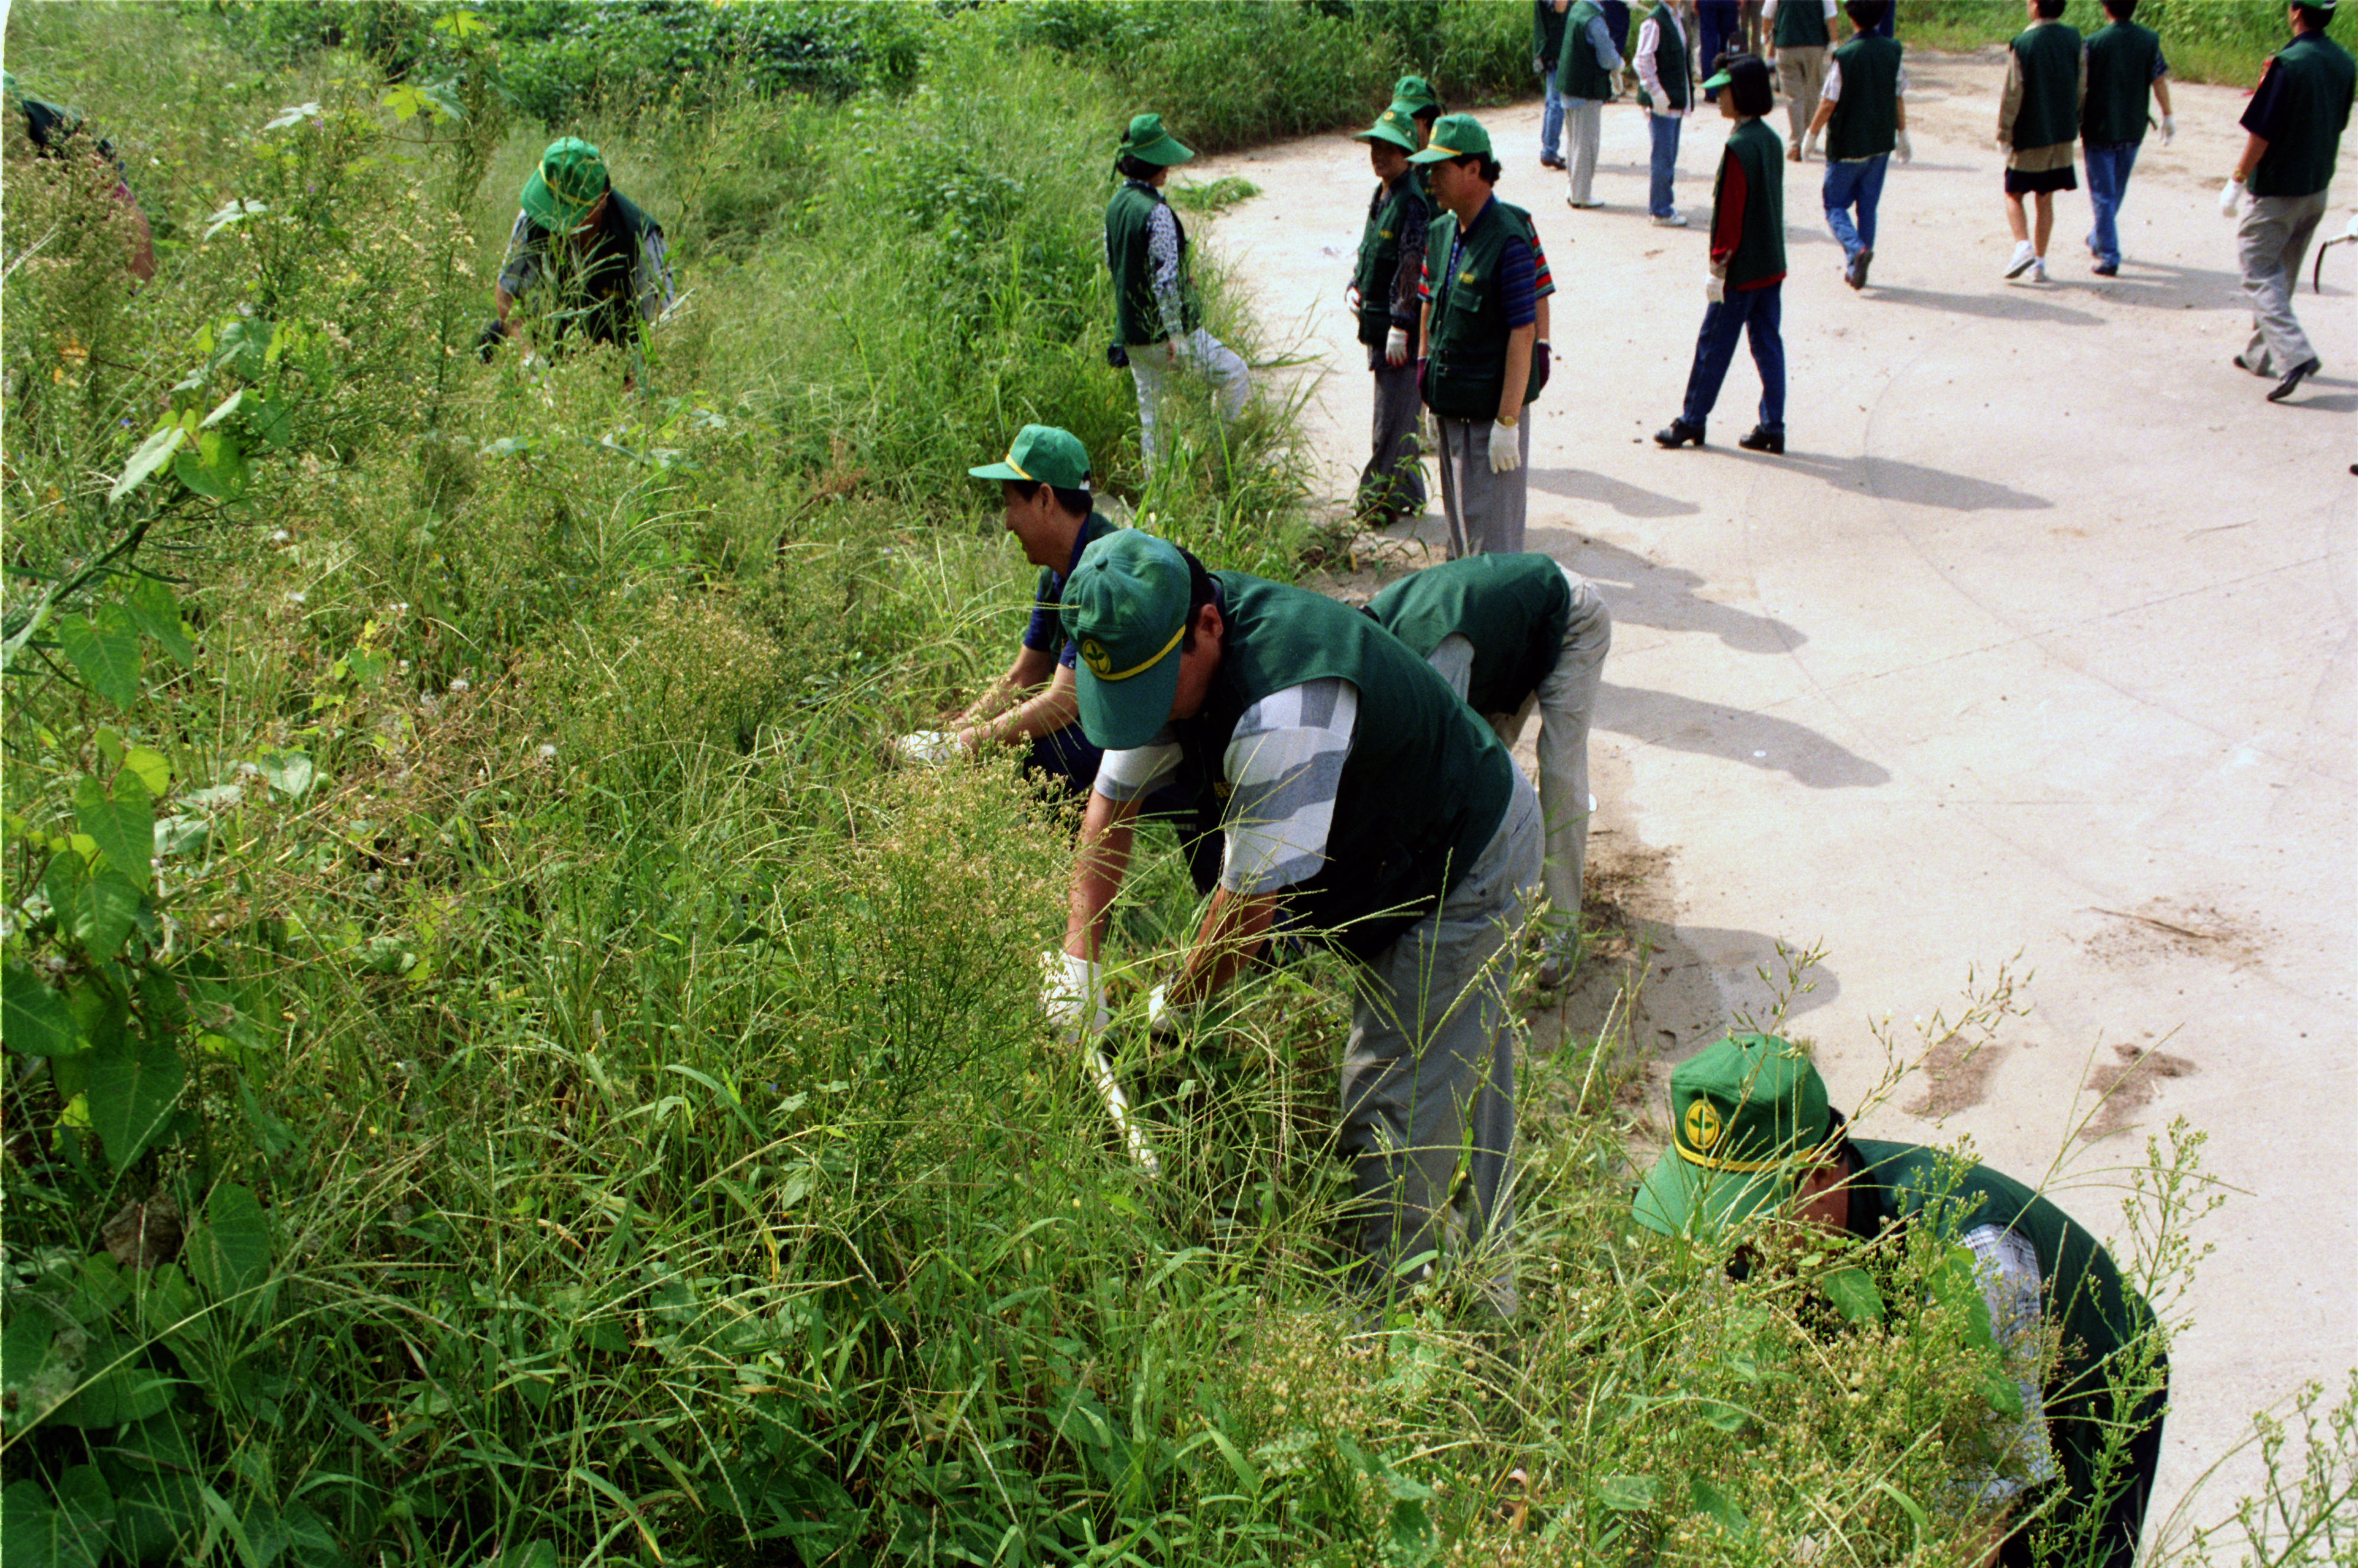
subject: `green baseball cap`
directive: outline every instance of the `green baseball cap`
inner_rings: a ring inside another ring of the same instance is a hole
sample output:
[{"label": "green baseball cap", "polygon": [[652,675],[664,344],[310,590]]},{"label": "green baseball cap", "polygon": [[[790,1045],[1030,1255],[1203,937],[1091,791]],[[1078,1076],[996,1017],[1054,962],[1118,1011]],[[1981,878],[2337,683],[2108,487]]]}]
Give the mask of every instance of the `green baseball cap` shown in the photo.
[{"label": "green baseball cap", "polygon": [[1704,90],[1713,91],[1730,86],[1739,75],[1756,78],[1763,87],[1768,86],[1769,79],[1768,66],[1758,57],[1746,52],[1724,56],[1717,70],[1701,84]]},{"label": "green baseball cap", "polygon": [[1494,156],[1491,141],[1487,133],[1471,114],[1461,113],[1443,115],[1433,125],[1429,144],[1422,150],[1412,155],[1411,162],[1427,164],[1467,155]]},{"label": "green baseball cap", "polygon": [[1170,166],[1188,161],[1195,156],[1193,150],[1179,142],[1166,131],[1158,114],[1141,114],[1131,118],[1120,150],[1120,154],[1157,166]]},{"label": "green baseball cap", "polygon": [[1061,621],[1077,647],[1077,692],[1080,723],[1089,741],[1110,752],[1144,745],[1169,722],[1180,670],[1180,645],[1186,624],[1190,571],[1178,547],[1136,528],[1110,534],[1088,546],[1064,586]]},{"label": "green baseball cap", "polygon": [[525,213],[542,228],[555,233],[568,233],[577,227],[588,211],[611,187],[608,171],[598,147],[578,137],[563,137],[548,145],[538,166],[524,185],[519,202]]},{"label": "green baseball cap", "polygon": [[1439,111],[1443,102],[1427,79],[1420,75],[1409,74],[1398,79],[1392,90],[1392,107],[1412,120],[1420,111]]},{"label": "green baseball cap", "polygon": [[997,481],[1011,480],[1044,483],[1061,489],[1079,490],[1088,488],[1091,471],[1089,457],[1081,440],[1064,429],[1035,424],[1022,427],[1001,462],[968,469],[971,477]]},{"label": "green baseball cap", "polygon": [[1395,105],[1386,110],[1368,130],[1355,134],[1352,139],[1370,143],[1380,141],[1396,146],[1412,154],[1417,150],[1417,132],[1412,119]]},{"label": "green baseball cap", "polygon": [[1791,1197],[1796,1176],[1822,1162],[1832,1144],[1833,1127],[1825,1083],[1806,1054],[1791,1043],[1770,1034],[1731,1034],[1673,1070],[1671,1084],[1673,1141],[1638,1187],[1631,1210],[1638,1222],[1664,1235],[1716,1234]]}]

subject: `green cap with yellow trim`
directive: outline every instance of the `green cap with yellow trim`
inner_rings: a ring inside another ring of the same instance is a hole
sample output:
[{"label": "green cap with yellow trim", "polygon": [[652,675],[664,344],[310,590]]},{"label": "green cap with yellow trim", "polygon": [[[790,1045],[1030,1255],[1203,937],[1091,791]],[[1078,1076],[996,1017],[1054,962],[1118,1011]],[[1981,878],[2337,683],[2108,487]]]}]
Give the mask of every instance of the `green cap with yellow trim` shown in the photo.
[{"label": "green cap with yellow trim", "polygon": [[1491,140],[1487,133],[1470,114],[1445,114],[1435,121],[1428,146],[1410,157],[1412,163],[1428,164],[1464,156],[1477,155],[1486,157],[1494,157]]},{"label": "green cap with yellow trim", "polygon": [[1170,720],[1180,668],[1180,644],[1186,627],[1190,571],[1178,547],[1134,527],[1111,534],[1090,545],[1066,580],[1062,596],[1062,620],[1066,633],[1076,643],[1078,710],[1082,730],[1091,742],[1110,752],[1145,745]]},{"label": "green cap with yellow trim", "polygon": [[1396,146],[1412,154],[1417,150],[1417,130],[1412,119],[1395,106],[1386,110],[1368,129],[1354,135],[1353,139],[1367,143],[1382,142]]},{"label": "green cap with yellow trim", "polygon": [[1081,440],[1062,428],[1034,424],[1022,427],[1001,462],[968,469],[969,476],[985,480],[1012,480],[1048,484],[1060,489],[1079,490],[1090,487],[1090,459]]},{"label": "green cap with yellow trim", "polygon": [[611,185],[600,151],[584,139],[568,136],[553,141],[545,150],[538,165],[527,179],[519,197],[521,209],[541,228],[555,234],[570,233]]},{"label": "green cap with yellow trim", "polygon": [[1667,1235],[1717,1234],[1792,1196],[1796,1176],[1823,1161],[1833,1137],[1827,1090],[1822,1076],[1803,1049],[1778,1036],[1734,1033],[1677,1067],[1671,1077],[1673,1142],[1640,1184],[1633,1201],[1633,1216],[1642,1226]]},{"label": "green cap with yellow trim", "polygon": [[1412,119],[1422,113],[1437,113],[1442,105],[1442,100],[1425,77],[1416,74],[1406,74],[1398,79],[1392,90],[1392,107]]}]

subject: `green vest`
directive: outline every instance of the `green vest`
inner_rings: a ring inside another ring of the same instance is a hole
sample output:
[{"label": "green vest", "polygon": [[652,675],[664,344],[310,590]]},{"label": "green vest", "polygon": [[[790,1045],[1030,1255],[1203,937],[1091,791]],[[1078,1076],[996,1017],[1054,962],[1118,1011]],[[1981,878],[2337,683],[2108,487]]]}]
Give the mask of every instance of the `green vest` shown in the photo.
[{"label": "green vest", "polygon": [[1556,85],[1560,97],[1601,101],[1609,99],[1613,92],[1611,75],[1597,54],[1588,35],[1588,22],[1602,19],[1602,11],[1594,0],[1578,0],[1567,15],[1556,74]]},{"label": "green vest", "polygon": [[2011,47],[2019,62],[2024,89],[2008,145],[2017,149],[2038,148],[2077,140],[2079,126],[2079,76],[2082,40],[2077,30],[2055,20],[2031,27],[2012,39]]},{"label": "green vest", "polygon": [[2115,22],[2088,38],[2086,48],[2088,77],[2081,125],[2082,141],[2091,146],[2141,144],[2149,124],[2150,88],[2162,55],[2158,33],[2131,22]]},{"label": "green vest", "polygon": [[1714,232],[1719,195],[1730,162],[1742,166],[1747,193],[1740,238],[1726,265],[1725,286],[1731,289],[1783,275],[1787,271],[1783,216],[1783,146],[1763,119],[1746,118],[1730,135],[1714,184]]},{"label": "green vest", "polygon": [[[1505,357],[1510,330],[1496,287],[1498,264],[1509,238],[1520,237],[1539,254],[1538,241],[1529,213],[1494,197],[1458,250],[1458,220],[1451,212],[1439,213],[1428,232],[1426,255],[1433,284],[1423,399],[1437,416],[1467,420],[1495,420],[1505,386]],[[1524,404],[1535,401],[1543,384],[1534,341],[1532,371],[1526,383]]]},{"label": "green vest", "polygon": [[1895,149],[1898,125],[1898,90],[1903,47],[1895,40],[1869,35],[1857,37],[1836,50],[1833,59],[1839,69],[1841,92],[1826,128],[1825,157],[1830,160],[1861,160],[1889,153]]},{"label": "green vest", "polygon": [[2353,83],[2358,78],[2351,54],[2320,32],[2301,34],[2277,52],[2268,69],[2271,73],[2284,73],[2279,83],[2288,131],[2272,139],[2251,176],[2248,188],[2255,197],[2301,197],[2326,190],[2333,176],[2339,141],[2352,113]]},{"label": "green vest", "polygon": [[1783,0],[1779,5],[1771,41],[1776,49],[1825,47],[1831,41],[1823,5],[1816,0]]},{"label": "green vest", "polygon": [[[1691,106],[1692,95],[1689,58],[1684,34],[1678,27],[1671,5],[1659,5],[1651,17],[1657,24],[1657,44],[1654,56],[1656,76],[1663,90],[1665,109],[1682,111]],[[1639,103],[1650,109],[1655,107],[1650,95],[1641,86],[1639,92]]]},{"label": "green vest", "polygon": [[1556,11],[1551,0],[1533,0],[1534,13],[1533,46],[1535,58],[1551,62],[1547,68],[1552,75],[1560,58],[1566,15]]},{"label": "green vest", "polygon": [[1867,1170],[1853,1194],[1871,1206],[1870,1230],[1902,1224],[1934,1223],[1942,1238],[1961,1243],[1965,1233],[1985,1224],[2000,1224],[2023,1237],[2037,1253],[2049,1322],[2061,1328],[2061,1345],[2043,1387],[2046,1416],[2068,1487],[2083,1505],[2093,1499],[2093,1465],[2104,1447],[2104,1422],[2119,1418],[2112,1399],[2114,1379],[2133,1374],[2124,1353],[2158,1328],[2150,1306],[2131,1288],[2096,1238],[2050,1201],[2021,1183],[1995,1171],[1913,1144],[1852,1140]]},{"label": "green vest", "polygon": [[[1148,222],[1155,207],[1166,205],[1161,193],[1142,181],[1126,180],[1108,206],[1105,229],[1106,254],[1115,289],[1118,330],[1124,345],[1146,345],[1164,341],[1165,335],[1153,295],[1148,234]],[[1201,313],[1187,264],[1188,243],[1182,224],[1178,228],[1182,330],[1191,332],[1200,325]]]},{"label": "green vest", "polygon": [[[1379,189],[1378,199],[1364,229],[1354,281],[1361,302],[1357,313],[1359,342],[1371,345],[1382,345],[1391,324],[1390,306],[1400,258],[1400,235],[1412,210],[1425,205],[1413,178],[1405,175],[1390,189]],[[1412,324],[1408,330],[1412,341],[1416,330]]]},{"label": "green vest", "polygon": [[1572,593],[1563,569],[1552,557],[1540,554],[1481,554],[1421,570],[1387,587],[1369,602],[1366,611],[1418,655],[1426,658],[1450,635],[1465,636],[1475,650],[1466,704],[1477,714],[1516,713],[1556,665],[1569,621]]},{"label": "green vest", "polygon": [[1456,699],[1440,675],[1363,614],[1326,596],[1235,572],[1212,573],[1223,595],[1222,659],[1197,717],[1173,724],[1184,755],[1183,775],[1213,781],[1215,792],[1226,795],[1225,755],[1243,710],[1280,690],[1323,678],[1347,679],[1359,693],[1355,730],[1337,788],[1325,867],[1314,878],[1290,890],[1290,902],[1303,925],[1336,949],[1366,960],[1375,957],[1468,873],[1499,827],[1510,796],[1513,763],[1489,727]]}]

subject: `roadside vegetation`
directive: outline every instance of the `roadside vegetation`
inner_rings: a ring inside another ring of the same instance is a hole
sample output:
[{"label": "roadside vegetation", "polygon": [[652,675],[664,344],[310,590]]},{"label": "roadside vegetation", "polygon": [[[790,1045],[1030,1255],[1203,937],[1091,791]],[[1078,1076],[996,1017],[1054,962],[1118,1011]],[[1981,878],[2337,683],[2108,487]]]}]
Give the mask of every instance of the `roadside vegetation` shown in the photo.
[{"label": "roadside vegetation", "polygon": [[[1159,1182],[1129,1164],[1080,1065],[1037,1021],[1036,957],[1058,930],[1070,826],[1004,766],[896,771],[886,742],[987,680],[1016,634],[1029,575],[967,469],[1034,418],[1080,434],[1119,507],[1217,562],[1285,577],[1331,545],[1306,508],[1293,409],[1264,401],[1224,445],[1206,409],[1181,411],[1176,457],[1141,487],[1130,383],[1109,368],[1099,227],[1113,129],[1157,81],[1174,128],[1212,143],[1301,126],[1181,92],[1193,6],[1015,6],[952,13],[751,5],[683,14],[730,30],[727,71],[681,72],[661,26],[585,31],[579,9],[522,1],[481,8],[16,6],[6,55],[27,89],[76,101],[120,149],[157,231],[159,276],[133,296],[110,206],[8,130],[5,208],[5,1238],[0,1546],[10,1566],[874,1563],[1957,1563],[1989,1530],[1961,1482],[1990,1463],[1992,1353],[1935,1248],[1873,1259],[1889,1322],[1845,1327],[1812,1289],[1840,1260],[1811,1254],[1785,1286],[1731,1292],[1718,1267],[1634,1234],[1626,1200],[1652,1108],[1622,1029],[1527,1063],[1519,1315],[1502,1323],[1447,1279],[1379,1316],[1336,1287],[1329,1110],[1346,1010],[1327,959],[1264,975],[1226,1025],[1120,1064],[1163,1160]],[[473,354],[524,175],[553,133],[587,135],[670,236],[682,300],[628,390],[613,352]],[[1512,6],[1268,7],[1263,48],[1331,47],[1359,84],[1334,116],[1363,115],[1427,41],[1489,82]],[[2106,1179],[2136,1217],[2129,1271],[2174,1314],[2203,1202],[2195,1136],[2179,1128]],[[2350,1419],[2312,1401],[2326,1443],[2292,1446],[2255,1529],[2323,1541],[2349,1502]],[[1130,955],[1167,953],[1194,914],[1183,869],[1163,843],[1120,916]],[[1093,15],[1165,29],[1121,74],[1068,25]],[[1213,277],[1214,330],[1256,359],[1281,354]]]}]

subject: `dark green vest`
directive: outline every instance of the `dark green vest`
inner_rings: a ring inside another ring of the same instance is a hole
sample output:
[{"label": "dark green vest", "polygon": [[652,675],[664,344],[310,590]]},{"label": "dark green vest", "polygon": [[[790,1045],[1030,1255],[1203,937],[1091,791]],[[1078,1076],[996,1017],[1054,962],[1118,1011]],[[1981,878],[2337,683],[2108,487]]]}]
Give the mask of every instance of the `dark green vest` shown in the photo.
[{"label": "dark green vest", "polygon": [[[1390,189],[1380,188],[1362,236],[1354,282],[1359,295],[1358,341],[1370,345],[1382,345],[1391,325],[1390,306],[1400,257],[1401,233],[1414,209],[1425,205],[1413,178],[1405,175]],[[1408,330],[1412,341],[1416,331],[1412,325]]]},{"label": "dark green vest", "polygon": [[[1528,213],[1494,197],[1466,238],[1462,252],[1456,248],[1458,223],[1454,213],[1439,213],[1427,234],[1427,265],[1433,282],[1424,401],[1438,416],[1466,420],[1494,420],[1504,391],[1506,353],[1509,331],[1497,286],[1498,265],[1509,237],[1521,237],[1538,255],[1537,235]],[[1542,385],[1535,341],[1532,372],[1526,383],[1524,404],[1535,401]]]},{"label": "dark green vest", "polygon": [[2011,132],[2010,146],[2019,149],[2042,147],[2076,140],[2079,133],[2079,74],[2082,40],[2078,31],[2059,21],[2048,21],[2029,28],[2012,40],[2011,47],[2020,64],[2024,92]]},{"label": "dark green vest", "polygon": [[[1153,209],[1166,204],[1161,193],[1140,180],[1126,180],[1111,200],[1106,213],[1105,240],[1107,261],[1113,278],[1119,333],[1124,345],[1146,345],[1164,341],[1165,335],[1153,295],[1147,224]],[[1179,225],[1179,267],[1183,330],[1191,332],[1200,325],[1201,314],[1189,270],[1184,228]]]},{"label": "dark green vest", "polygon": [[1562,568],[1550,557],[1539,554],[1481,554],[1421,570],[1382,589],[1368,604],[1366,611],[1418,655],[1426,658],[1450,635],[1464,635],[1475,649],[1466,704],[1478,714],[1516,713],[1555,666],[1569,621],[1572,593]]},{"label": "dark green vest", "polygon": [[1898,87],[1903,48],[1897,41],[1871,35],[1855,38],[1834,52],[1833,59],[1839,68],[1841,91],[1826,129],[1825,156],[1831,160],[1861,160],[1889,153],[1895,149],[1898,123]]},{"label": "dark green vest", "polygon": [[[2104,1422],[2121,1418],[2113,1400],[2115,1381],[2135,1376],[2135,1346],[2158,1327],[2150,1306],[2131,1288],[2096,1238],[2050,1201],[2021,1183],[1995,1171],[1913,1144],[1853,1140],[1868,1171],[1854,1194],[1867,1200],[1873,1212],[1867,1230],[1902,1224],[1933,1224],[1942,1238],[1961,1243],[1965,1233],[1985,1224],[2003,1225],[2022,1236],[2037,1253],[2050,1322],[2061,1329],[2061,1345],[2043,1387],[2049,1428],[2070,1489],[2083,1505],[2093,1500],[2093,1465],[2104,1446]],[[2129,1404],[2142,1390],[2130,1389]]]},{"label": "dark green vest", "polygon": [[2131,22],[2114,22],[2090,37],[2086,46],[2088,78],[2080,134],[2088,146],[2141,144],[2149,124],[2150,86],[2162,55],[2158,33]]},{"label": "dark green vest", "polygon": [[2273,138],[2252,174],[2248,187],[2256,197],[2302,197],[2325,190],[2334,173],[2339,140],[2349,121],[2357,75],[2351,54],[2320,32],[2303,33],[2278,51],[2268,68],[2270,74],[2281,73],[2284,133]]},{"label": "dark green vest", "polygon": [[[1666,109],[1683,111],[1691,105],[1692,96],[1689,57],[1684,34],[1677,26],[1670,5],[1658,5],[1651,17],[1657,22],[1657,45],[1654,55],[1656,75],[1662,88]],[[1650,108],[1654,107],[1650,95],[1641,87],[1639,93],[1639,103]]]},{"label": "dark green vest", "polygon": [[1794,47],[1826,47],[1830,41],[1826,18],[1819,0],[1783,0],[1779,8],[1772,38],[1773,45],[1779,49]]},{"label": "dark green vest", "polygon": [[1545,69],[1552,75],[1559,59],[1565,23],[1565,14],[1556,11],[1551,0],[1533,0],[1534,12],[1533,49],[1535,58],[1549,62]]},{"label": "dark green vest", "polygon": [[1556,75],[1557,91],[1562,97],[1603,101],[1613,96],[1612,79],[1588,36],[1588,22],[1602,18],[1602,11],[1594,0],[1578,0],[1567,15]]},{"label": "dark green vest", "polygon": [[1510,795],[1512,762],[1490,729],[1455,698],[1440,675],[1364,615],[1324,595],[1236,572],[1212,573],[1223,595],[1222,658],[1198,716],[1173,725],[1190,772],[1225,796],[1224,758],[1244,709],[1275,692],[1317,679],[1342,678],[1358,689],[1357,724],[1335,804],[1325,866],[1316,877],[1290,890],[1290,903],[1304,926],[1339,951],[1370,960],[1436,904],[1470,870],[1498,829]]},{"label": "dark green vest", "polygon": [[1714,185],[1714,232],[1719,192],[1730,162],[1741,165],[1747,191],[1743,225],[1736,248],[1728,260],[1725,284],[1731,289],[1780,276],[1787,271],[1782,210],[1783,149],[1781,141],[1761,118],[1747,118],[1731,133]]}]

